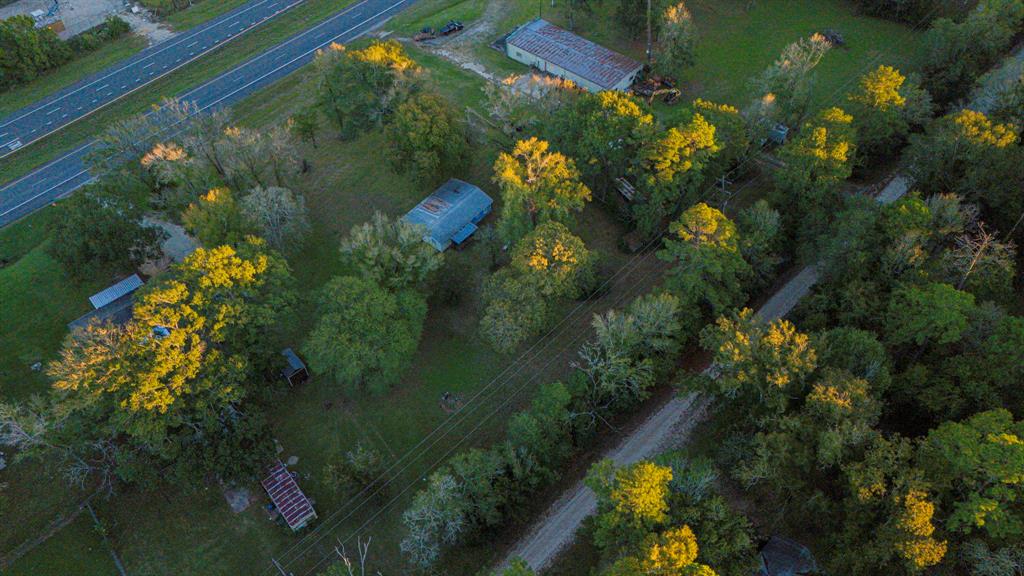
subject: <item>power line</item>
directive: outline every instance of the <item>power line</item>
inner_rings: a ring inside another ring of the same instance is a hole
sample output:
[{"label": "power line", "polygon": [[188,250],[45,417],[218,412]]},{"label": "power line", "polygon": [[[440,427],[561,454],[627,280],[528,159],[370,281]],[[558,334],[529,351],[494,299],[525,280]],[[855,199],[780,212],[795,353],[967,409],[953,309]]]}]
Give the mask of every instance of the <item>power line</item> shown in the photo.
[{"label": "power line", "polygon": [[[663,228],[660,233],[653,238],[629,261],[617,270],[613,277],[617,276],[630,264],[637,258],[643,256],[645,259],[650,256],[650,248],[667,233],[667,228]],[[465,434],[457,441],[455,446],[448,451],[444,457],[446,459],[450,453],[482,425],[482,424],[502,407],[510,401],[512,397],[524,388],[531,380],[528,380],[522,385],[493,412],[478,423],[469,434]],[[350,540],[352,536],[358,533],[376,518],[382,512],[392,505],[397,499],[416,483],[409,484],[396,496],[383,507],[375,513],[355,531],[341,542],[346,542]],[[392,478],[387,480],[384,485],[378,488],[369,498],[365,499],[341,519],[333,523],[328,531],[332,530],[354,514],[357,511],[371,498],[397,479],[397,474]],[[291,554],[295,548],[303,544],[306,539],[313,536],[316,532],[324,528],[345,507],[341,507],[339,511],[331,515],[325,522],[320,524],[315,530],[290,548],[284,555]],[[749,162],[753,161],[755,154],[752,154],[742,160],[738,165],[727,172],[726,175],[733,175],[741,168],[745,166]],[[304,555],[308,553],[324,536],[320,536],[315,541],[310,544],[292,560],[285,564],[290,564],[295,562]],[[829,100],[834,101],[839,92],[845,89],[856,77],[852,76],[831,93]],[[539,342],[538,341],[525,353],[504,371],[499,377],[503,376],[508,369],[517,364],[521,364],[523,358],[532,351]],[[883,54],[879,52],[868,62],[864,69],[865,72],[882,58]],[[488,389],[496,383],[497,378],[489,383],[486,387],[479,392],[469,402],[474,402],[480,395],[484,391]],[[921,20],[918,25],[911,29],[916,29],[922,25],[938,7],[934,7]],[[559,322],[559,326],[576,313],[582,305],[578,306]],[[404,458],[412,452],[418,449],[423,443],[425,439],[405,453],[402,458]],[[439,429],[447,424],[447,420],[433,430],[428,437],[434,435]],[[555,329],[551,329],[541,340],[546,340]],[[713,183],[704,190],[705,195],[709,190],[713,189],[715,185]],[[350,503],[361,496],[366,490],[366,488],[350,501]],[[324,559],[324,557],[314,565],[314,569],[322,563]],[[435,440],[428,448],[433,447],[439,440]],[[399,472],[404,471],[410,464],[406,464]],[[437,466],[441,461],[436,461],[432,467]],[[748,181],[741,188],[748,185],[753,181]],[[462,414],[461,408],[460,411],[452,415]],[[383,477],[391,468],[380,476]],[[543,347],[546,348],[550,345],[550,342]],[[579,334],[573,340],[578,340]],[[549,364],[552,360],[549,360],[545,365]],[[607,280],[602,286],[608,282]]]}]

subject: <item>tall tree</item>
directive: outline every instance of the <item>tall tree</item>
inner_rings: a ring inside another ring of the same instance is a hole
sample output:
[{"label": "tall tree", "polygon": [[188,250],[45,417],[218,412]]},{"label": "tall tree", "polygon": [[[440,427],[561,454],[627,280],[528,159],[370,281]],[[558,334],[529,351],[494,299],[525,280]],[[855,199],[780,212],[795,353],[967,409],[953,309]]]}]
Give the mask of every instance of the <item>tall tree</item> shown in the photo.
[{"label": "tall tree", "polygon": [[730,398],[741,398],[743,405],[763,411],[783,413],[792,398],[801,397],[808,377],[818,365],[817,355],[808,336],[797,331],[794,325],[784,319],[767,323],[755,318],[751,309],[745,309],[730,317],[720,317],[713,326],[709,325],[701,334],[701,345],[713,353],[718,372],[713,385],[716,391]]},{"label": "tall tree", "polygon": [[838,194],[841,183],[851,175],[856,145],[852,125],[853,117],[838,108],[829,108],[818,114],[815,119],[805,124],[798,136],[787,143],[779,150],[779,157],[785,165],[775,172],[776,196],[775,204],[786,217],[789,229],[793,230],[800,225],[800,234],[815,237],[824,231],[833,207],[838,204]]},{"label": "tall tree", "polygon": [[931,103],[929,95],[913,81],[910,81],[892,66],[881,66],[861,77],[857,89],[848,96],[854,127],[857,133],[858,152],[864,157],[871,158],[892,153],[904,142],[912,127],[922,125],[931,115]]},{"label": "tall tree", "polygon": [[670,227],[670,235],[666,237],[663,249],[658,252],[658,258],[673,265],[666,275],[666,287],[680,298],[685,306],[697,306],[715,315],[741,303],[745,298],[743,283],[750,274],[750,268],[741,255],[739,240],[735,225],[721,212],[701,202],[687,210]]},{"label": "tall tree", "polygon": [[642,150],[638,169],[642,198],[633,208],[638,228],[646,236],[654,236],[661,228],[665,219],[673,217],[685,203],[695,201],[700,195],[700,188],[704,181],[705,168],[721,147],[716,139],[716,128],[705,120],[700,114],[694,114],[687,124],[671,128],[660,138],[650,143]]},{"label": "tall tree", "polygon": [[773,96],[776,112],[774,119],[789,126],[797,126],[803,121],[809,105],[814,84],[814,70],[827,53],[831,45],[822,35],[817,33],[807,38],[803,38],[788,45],[777,60],[756,79],[755,84],[760,94]]},{"label": "tall tree", "polygon": [[660,51],[659,66],[664,69],[678,76],[684,71],[695,64],[696,58],[697,31],[692,16],[683,1],[666,8],[662,14],[662,33],[659,39]]},{"label": "tall tree", "polygon": [[596,494],[598,503],[594,539],[598,547],[607,550],[617,550],[639,544],[646,535],[661,527],[669,520],[668,487],[672,477],[671,469],[645,460],[629,466],[617,467],[609,458],[592,465],[584,482]]},{"label": "tall tree", "polygon": [[557,152],[548,152],[548,142],[534,138],[518,141],[510,154],[501,152],[494,164],[494,181],[501,189],[504,205],[498,228],[506,242],[514,244],[539,224],[551,220],[571,225],[574,213],[580,211],[591,198],[591,190],[580,181],[580,174],[573,160]]},{"label": "tall tree", "polygon": [[241,199],[240,205],[241,213],[254,227],[259,235],[265,239],[270,246],[278,250],[290,249],[300,244],[309,230],[309,225],[304,197],[299,193],[281,187],[256,187]]},{"label": "tall tree", "polygon": [[978,536],[994,544],[1019,541],[1024,532],[1024,422],[1015,421],[1010,412],[1003,408],[977,414],[962,422],[945,422],[927,435],[919,449],[917,462],[935,488],[946,515],[946,526],[951,532]]},{"label": "tall tree", "polygon": [[138,195],[123,189],[131,187],[131,182],[123,178],[113,177],[88,186],[59,204],[58,215],[52,225],[53,238],[48,250],[71,276],[80,277],[99,267],[110,267],[125,269],[136,267],[148,260],[159,256],[161,252],[160,243],[166,234],[160,229],[143,223],[145,205]]},{"label": "tall tree", "polygon": [[602,194],[610,190],[615,179],[626,175],[634,162],[640,149],[652,138],[655,129],[653,116],[647,106],[632,95],[621,91],[603,91],[596,93],[584,92],[575,96],[551,118],[543,123],[546,127],[544,131],[554,148],[576,160],[582,178],[591,188]]},{"label": "tall tree", "polygon": [[322,290],[319,304],[320,316],[304,346],[311,368],[315,373],[330,376],[350,393],[364,389],[377,394],[384,392],[399,379],[412,360],[419,342],[426,313],[426,304],[421,295],[410,290],[392,293],[377,285],[372,279],[348,276],[333,278]]},{"label": "tall tree", "polygon": [[403,219],[390,217],[377,211],[370,221],[353,227],[341,244],[340,250],[344,261],[363,277],[371,279],[389,289],[397,291],[409,289],[422,290],[430,278],[443,265],[443,255],[423,240],[422,227],[408,223]]},{"label": "tall tree", "polygon": [[550,221],[539,225],[536,229],[521,239],[512,252],[510,267],[530,285],[540,297],[561,297],[574,298],[593,286],[597,255],[588,250],[582,240],[573,234],[562,223]]},{"label": "tall tree", "polygon": [[429,92],[420,92],[398,105],[391,123],[387,126],[387,138],[392,151],[391,160],[399,172],[409,172],[420,182],[426,184],[434,183],[460,169],[467,152],[467,137],[463,123],[450,103],[440,95]]},{"label": "tall tree", "polygon": [[46,368],[57,392],[58,412],[64,415],[66,429],[87,437],[123,440],[141,455],[174,464],[199,445],[208,452],[228,448],[245,449],[236,443],[212,444],[212,440],[233,428],[234,407],[255,392],[251,383],[273,355],[270,336],[292,302],[291,279],[287,264],[255,238],[234,248],[226,245],[211,249],[200,248],[165,275],[142,290],[134,306],[133,319],[122,329],[96,324],[69,336],[60,357]]},{"label": "tall tree", "polygon": [[318,101],[327,116],[333,120],[343,138],[349,138],[370,127],[382,125],[395,109],[415,87],[419,68],[407,54],[401,44],[393,40],[384,41],[376,40],[363,49],[349,50],[338,43],[318,52],[316,62],[319,78]]},{"label": "tall tree", "polygon": [[189,205],[182,215],[182,221],[185,227],[191,234],[195,235],[204,246],[211,248],[222,245],[234,245],[240,243],[246,236],[255,232],[255,227],[242,211],[231,190],[224,188],[214,188]]}]

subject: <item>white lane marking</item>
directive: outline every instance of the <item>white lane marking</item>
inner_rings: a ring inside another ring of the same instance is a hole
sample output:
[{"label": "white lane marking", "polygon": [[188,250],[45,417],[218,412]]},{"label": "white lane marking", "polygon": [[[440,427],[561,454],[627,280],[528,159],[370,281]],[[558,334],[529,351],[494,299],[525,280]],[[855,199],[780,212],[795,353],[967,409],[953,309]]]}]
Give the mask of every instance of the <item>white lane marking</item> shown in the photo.
[{"label": "white lane marking", "polygon": [[47,117],[48,116],[51,115],[59,111],[60,109],[59,107],[46,112]]},{"label": "white lane marking", "polygon": [[[44,106],[67,98],[126,69],[139,64],[142,60],[127,63],[92,81],[79,87],[74,90],[63,95],[53,101],[26,111],[19,116],[8,119],[1,127],[5,127],[29,115],[36,113]],[[197,27],[181,35],[177,35],[157,45],[161,48],[146,57],[152,58],[170,49],[178,46],[183,42],[222,25],[221,22],[212,21],[203,26]],[[238,16],[267,4],[269,0],[262,0],[253,3],[238,12]],[[293,7],[303,0],[290,4],[289,8]],[[220,17],[226,20],[225,14]],[[95,90],[101,90],[101,86]]]},{"label": "white lane marking", "polygon": [[96,89],[97,92],[109,87],[109,84],[105,84],[97,88]]},{"label": "white lane marking", "polygon": [[143,67],[144,69],[153,66],[155,63],[155,61],[151,61],[144,66]]},{"label": "white lane marking", "polygon": [[[205,107],[201,108],[199,112],[205,111],[250,85],[315,52],[330,44],[323,43],[303,53],[282,65],[258,78],[238,88]],[[73,176],[38,193],[26,200],[0,214],[3,217],[70,181],[89,171],[83,170]],[[53,165],[93,145],[96,141],[92,141],[70,152],[64,156],[18,179],[3,187],[0,192],[6,191],[21,181],[31,177],[48,166]],[[364,25],[371,20],[407,2],[409,0],[400,0],[385,9],[340,33],[331,40],[339,38]],[[361,6],[370,0],[364,0],[358,4],[350,7],[310,30],[310,32],[346,14],[357,7]],[[182,100],[188,94],[195,92],[211,83],[222,79],[223,76],[211,80],[199,87],[182,96]],[[297,39],[297,37],[278,46],[279,48]],[[245,64],[249,64],[261,57],[256,57]],[[83,185],[89,182],[94,178],[90,178]]]},{"label": "white lane marking", "polygon": [[194,46],[200,42],[197,40],[196,40],[186,46],[186,48],[190,48],[193,46]]}]

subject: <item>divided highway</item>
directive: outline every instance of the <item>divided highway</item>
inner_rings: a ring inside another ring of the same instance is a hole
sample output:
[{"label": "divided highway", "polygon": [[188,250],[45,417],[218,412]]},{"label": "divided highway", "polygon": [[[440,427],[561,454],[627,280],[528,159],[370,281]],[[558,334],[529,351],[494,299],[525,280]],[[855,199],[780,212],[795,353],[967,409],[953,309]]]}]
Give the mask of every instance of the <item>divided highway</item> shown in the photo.
[{"label": "divided highway", "polygon": [[166,41],[145,49],[123,61],[15,112],[0,120],[0,159],[25,146],[99,109],[208,53],[226,42],[295,6],[304,0],[255,0]]},{"label": "divided highway", "polygon": [[[334,42],[349,42],[383,22],[417,0],[361,0],[321,23],[295,35],[228,72],[178,96],[182,100],[195,102],[199,110],[205,112],[231,104],[284,77],[312,60],[316,51]],[[31,173],[0,188],[0,228],[42,207],[82,186],[92,180],[83,161],[96,142],[92,141],[46,164]],[[293,2],[296,0],[261,0],[269,3]]]}]

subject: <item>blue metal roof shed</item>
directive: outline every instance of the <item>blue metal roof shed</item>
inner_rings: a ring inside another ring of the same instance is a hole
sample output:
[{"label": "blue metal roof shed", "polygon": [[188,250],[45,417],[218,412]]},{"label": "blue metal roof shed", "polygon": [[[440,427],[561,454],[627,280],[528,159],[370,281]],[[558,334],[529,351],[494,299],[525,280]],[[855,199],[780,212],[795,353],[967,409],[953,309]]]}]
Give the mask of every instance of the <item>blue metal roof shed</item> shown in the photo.
[{"label": "blue metal roof shed", "polygon": [[453,243],[460,244],[469,238],[476,230],[476,225],[490,213],[494,201],[478,187],[457,179],[450,179],[406,214],[404,220],[410,223],[425,226],[426,230],[423,239],[440,251],[444,251]]},{"label": "blue metal roof shed", "polygon": [[130,294],[142,286],[143,282],[137,274],[133,274],[128,277],[92,296],[89,299],[95,309],[99,309],[117,300],[123,296]]}]

